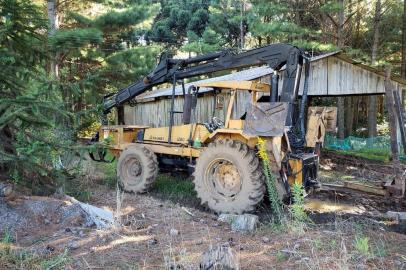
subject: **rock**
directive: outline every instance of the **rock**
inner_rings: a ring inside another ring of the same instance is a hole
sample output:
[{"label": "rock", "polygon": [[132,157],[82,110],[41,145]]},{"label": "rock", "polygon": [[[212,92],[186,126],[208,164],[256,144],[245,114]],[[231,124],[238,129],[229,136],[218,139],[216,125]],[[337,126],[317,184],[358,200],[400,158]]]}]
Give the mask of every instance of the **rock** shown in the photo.
[{"label": "rock", "polygon": [[388,212],[386,214],[388,218],[394,219],[398,221],[406,221],[406,212],[400,212],[390,211],[386,211]]},{"label": "rock", "polygon": [[96,225],[93,220],[89,219],[87,220],[86,221],[84,225],[86,227],[91,228],[89,227],[94,227]]},{"label": "rock", "polygon": [[67,247],[69,250],[74,250],[78,248],[79,248],[79,244],[76,242],[70,242]]},{"label": "rock", "polygon": [[229,247],[230,246],[232,247],[235,246],[235,243],[233,238],[231,236],[228,240]]},{"label": "rock", "polygon": [[214,247],[210,247],[207,251],[204,252],[202,256],[202,260],[200,264],[200,269],[203,270],[224,269],[233,270],[239,270],[239,262],[237,254],[232,248],[227,245],[223,244],[224,245],[218,245]]},{"label": "rock", "polygon": [[51,223],[48,219],[44,219],[44,223],[45,225],[49,225]]},{"label": "rock", "polygon": [[397,268],[401,268],[402,266],[402,262],[398,260],[394,260],[394,264]]},{"label": "rock", "polygon": [[71,232],[73,231],[69,228],[67,228],[66,227],[65,232]]},{"label": "rock", "polygon": [[219,218],[218,216],[218,221],[219,221],[231,224],[231,228],[233,231],[248,232],[252,231],[257,227],[258,221],[258,216],[250,214],[237,215],[233,214],[220,214]]},{"label": "rock", "polygon": [[154,238],[153,239],[149,239],[148,241],[148,245],[154,245],[158,244],[158,240]]},{"label": "rock", "polygon": [[270,238],[266,237],[262,237],[262,239],[261,239],[263,243],[269,243],[270,242]]},{"label": "rock", "polygon": [[366,268],[364,264],[360,263],[355,266],[355,270],[365,270]]},{"label": "rock", "polygon": [[172,228],[169,233],[171,237],[172,236],[177,236],[179,233],[179,231],[175,229]]}]

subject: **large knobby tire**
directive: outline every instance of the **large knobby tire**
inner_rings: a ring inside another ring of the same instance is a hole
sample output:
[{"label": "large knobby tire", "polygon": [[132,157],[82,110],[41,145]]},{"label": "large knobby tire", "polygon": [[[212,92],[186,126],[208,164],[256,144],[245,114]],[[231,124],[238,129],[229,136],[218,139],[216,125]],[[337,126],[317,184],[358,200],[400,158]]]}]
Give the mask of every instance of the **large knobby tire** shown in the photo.
[{"label": "large knobby tire", "polygon": [[117,165],[117,173],[119,184],[122,189],[127,192],[139,193],[143,193],[147,191],[152,185],[157,176],[158,172],[158,164],[156,155],[150,150],[146,147],[141,145],[129,145],[120,155]]},{"label": "large knobby tire", "polygon": [[194,182],[196,192],[202,203],[217,213],[234,213],[239,214],[254,210],[256,205],[263,199],[265,190],[264,176],[260,162],[254,151],[245,144],[241,142],[226,139],[213,142],[203,151],[197,161],[194,174]]}]

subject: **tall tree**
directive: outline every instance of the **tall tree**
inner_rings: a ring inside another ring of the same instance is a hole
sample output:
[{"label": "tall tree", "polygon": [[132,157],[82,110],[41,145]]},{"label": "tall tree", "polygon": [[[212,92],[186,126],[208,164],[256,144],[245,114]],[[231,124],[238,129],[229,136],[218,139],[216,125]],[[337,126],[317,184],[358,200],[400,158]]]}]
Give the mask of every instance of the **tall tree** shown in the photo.
[{"label": "tall tree", "polygon": [[401,76],[404,78],[406,78],[406,1],[404,1],[403,6],[403,17],[402,36],[402,42],[401,61],[402,59],[401,68]]},{"label": "tall tree", "polygon": [[[376,63],[377,56],[380,40],[380,25],[382,14],[382,7],[381,0],[376,0],[373,24],[373,40],[371,54],[371,65],[375,67]],[[368,97],[368,137],[372,138],[373,137],[377,136],[377,97],[374,95]]]}]

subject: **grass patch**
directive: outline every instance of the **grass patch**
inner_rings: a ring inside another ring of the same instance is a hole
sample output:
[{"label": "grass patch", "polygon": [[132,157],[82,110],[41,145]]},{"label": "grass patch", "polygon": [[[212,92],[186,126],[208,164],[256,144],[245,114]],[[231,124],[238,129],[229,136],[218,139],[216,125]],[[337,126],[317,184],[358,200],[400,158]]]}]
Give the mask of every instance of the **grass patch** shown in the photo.
[{"label": "grass patch", "polygon": [[63,269],[65,265],[69,263],[69,258],[67,255],[67,250],[63,253],[56,256],[40,256],[23,251],[17,250],[12,246],[12,237],[9,231],[7,229],[4,234],[0,243],[0,269],[39,269],[46,270],[59,269]]},{"label": "grass patch", "polygon": [[116,172],[117,164],[117,160],[115,160],[111,163],[100,163],[104,166],[102,166],[102,170],[104,175],[103,180],[103,184],[104,184],[110,187],[116,187],[117,181],[117,170]]},{"label": "grass patch", "polygon": [[368,237],[356,236],[353,243],[353,246],[356,252],[361,255],[369,255],[370,253],[369,239]]},{"label": "grass patch", "polygon": [[168,174],[159,174],[153,185],[152,192],[158,194],[164,198],[164,199],[179,200],[187,199],[196,198],[196,193],[194,189],[194,185],[192,181],[186,177],[175,177]]},{"label": "grass patch", "polygon": [[334,150],[335,152],[346,155],[350,155],[353,156],[381,162],[385,163],[390,161],[390,152],[384,150],[380,150],[372,149],[370,150],[357,150],[359,151],[351,150]]}]

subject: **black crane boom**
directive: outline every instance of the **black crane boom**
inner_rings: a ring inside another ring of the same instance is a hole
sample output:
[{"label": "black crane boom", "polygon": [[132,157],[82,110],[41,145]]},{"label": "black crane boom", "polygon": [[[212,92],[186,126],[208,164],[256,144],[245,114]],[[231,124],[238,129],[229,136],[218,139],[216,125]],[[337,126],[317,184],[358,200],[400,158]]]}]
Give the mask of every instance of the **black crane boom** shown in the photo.
[{"label": "black crane boom", "polygon": [[[297,97],[297,92],[298,84],[296,79],[300,74],[301,67],[303,63],[304,54],[301,50],[294,46],[287,44],[272,44],[267,46],[250,50],[237,54],[228,50],[202,55],[187,59],[177,59],[169,58],[167,54],[162,54],[159,62],[155,69],[143,79],[109,96],[104,99],[104,113],[109,113],[111,109],[124,103],[143,93],[154,86],[164,83],[183,79],[224,70],[228,70],[254,66],[267,65],[278,72],[282,67],[286,65],[283,75],[283,83],[280,101],[289,103],[289,115],[292,114],[292,107]],[[292,116],[286,122],[287,126],[292,124]]]}]

